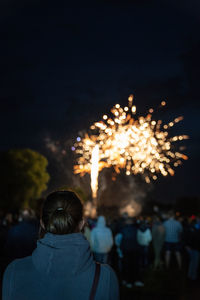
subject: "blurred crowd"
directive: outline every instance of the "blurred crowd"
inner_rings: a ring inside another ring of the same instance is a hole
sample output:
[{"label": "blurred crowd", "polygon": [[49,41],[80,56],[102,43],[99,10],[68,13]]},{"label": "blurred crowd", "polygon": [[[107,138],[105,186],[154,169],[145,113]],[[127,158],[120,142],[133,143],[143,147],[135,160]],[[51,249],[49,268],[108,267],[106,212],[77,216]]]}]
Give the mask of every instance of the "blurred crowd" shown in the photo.
[{"label": "blurred crowd", "polygon": [[[153,216],[146,216],[130,217],[126,212],[120,217],[112,221],[100,215],[97,219],[88,218],[83,233],[89,242],[95,259],[97,262],[110,264],[117,272],[121,284],[129,288],[133,286],[144,287],[143,273],[149,268],[156,270],[162,269],[165,270],[176,268],[180,270],[186,267],[188,280],[192,281],[196,281],[199,276],[200,244],[200,217],[196,216],[184,217],[171,211],[166,214],[157,214]],[[1,276],[9,262],[17,258],[21,258],[30,255],[36,247],[40,228],[39,219],[32,210],[25,210],[18,214],[11,214],[1,215],[0,222],[0,240],[1,244],[0,251],[0,260]]]},{"label": "blurred crowd", "polygon": [[84,233],[89,242],[95,258],[98,262],[111,264],[118,273],[121,283],[128,288],[133,286],[143,287],[144,283],[143,279],[145,270],[151,268],[154,270],[169,270],[176,268],[182,272],[184,266],[187,270],[187,277],[189,281],[197,281],[199,274],[200,246],[200,219],[198,216],[182,217],[179,213],[175,214],[170,210],[167,214],[150,216],[140,216],[136,218],[129,217],[126,213],[120,218],[111,223],[106,224],[106,220],[104,216],[99,216],[97,221],[89,219]]},{"label": "blurred crowd", "polygon": [[1,243],[0,252],[0,270],[1,278],[6,267],[10,262],[17,258],[25,257],[30,255],[36,247],[37,242],[39,235],[39,219],[33,210],[26,209],[19,213],[10,213],[4,214],[6,215],[1,214],[0,219],[0,245]]}]

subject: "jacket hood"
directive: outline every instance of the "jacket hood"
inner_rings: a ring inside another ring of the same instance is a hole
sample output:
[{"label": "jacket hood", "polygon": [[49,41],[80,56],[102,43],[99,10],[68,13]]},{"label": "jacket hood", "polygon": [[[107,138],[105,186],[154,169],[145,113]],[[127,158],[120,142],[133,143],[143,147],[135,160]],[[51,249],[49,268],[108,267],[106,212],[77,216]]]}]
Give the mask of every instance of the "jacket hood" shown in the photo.
[{"label": "jacket hood", "polygon": [[145,232],[148,228],[147,224],[143,223],[142,223],[140,227],[139,228],[139,229],[141,232]]},{"label": "jacket hood", "polygon": [[104,216],[99,216],[97,222],[97,226],[95,227],[105,227],[106,225],[106,221]]},{"label": "jacket hood", "polygon": [[45,273],[45,275],[56,276],[62,276],[69,277],[77,274],[84,271],[90,267],[94,264],[90,249],[89,243],[81,233],[77,233],[62,235],[55,235],[48,232],[44,237],[37,242],[37,247],[32,255],[32,260],[35,267],[40,273]]}]

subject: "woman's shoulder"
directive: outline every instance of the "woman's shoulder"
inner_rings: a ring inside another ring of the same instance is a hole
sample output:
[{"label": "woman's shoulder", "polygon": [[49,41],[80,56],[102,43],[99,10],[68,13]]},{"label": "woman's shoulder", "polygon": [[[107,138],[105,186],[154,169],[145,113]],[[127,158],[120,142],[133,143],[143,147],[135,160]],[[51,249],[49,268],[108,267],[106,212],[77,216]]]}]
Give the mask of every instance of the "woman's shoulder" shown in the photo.
[{"label": "woman's shoulder", "polygon": [[32,260],[31,256],[29,256],[27,257],[13,260],[7,267],[5,271],[5,273],[15,272],[19,272],[20,270],[29,269],[30,271],[30,267],[32,264]]},{"label": "woman's shoulder", "polygon": [[[16,280],[24,280],[29,273],[31,269],[31,257],[24,257],[26,258],[18,259],[17,259],[11,262],[7,267],[4,273],[3,278],[3,295],[5,295],[10,294],[14,286],[15,286]],[[7,299],[9,298],[5,296],[3,299]]]},{"label": "woman's shoulder", "polygon": [[110,279],[111,280],[116,281],[117,283],[117,280],[118,282],[117,277],[114,270],[109,265],[105,264],[101,264],[101,271],[102,277],[104,277],[108,279],[109,277]]},{"label": "woman's shoulder", "polygon": [[109,299],[114,300],[118,300],[119,298],[119,286],[118,279],[114,271],[109,265],[103,264],[101,266],[101,278],[100,282],[101,290],[103,290],[105,294],[105,289],[106,285],[109,292]]}]

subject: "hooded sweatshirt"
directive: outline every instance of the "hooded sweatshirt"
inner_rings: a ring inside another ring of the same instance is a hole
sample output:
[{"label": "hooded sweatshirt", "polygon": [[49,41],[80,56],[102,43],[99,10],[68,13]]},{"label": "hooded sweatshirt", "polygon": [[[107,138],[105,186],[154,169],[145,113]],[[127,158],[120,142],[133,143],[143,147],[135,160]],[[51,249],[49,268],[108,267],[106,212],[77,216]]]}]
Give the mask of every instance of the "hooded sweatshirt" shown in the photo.
[{"label": "hooded sweatshirt", "polygon": [[137,234],[137,240],[139,245],[142,246],[148,246],[150,243],[152,239],[152,235],[150,229],[145,226],[140,226],[142,227],[138,229]]},{"label": "hooded sweatshirt", "polygon": [[99,218],[98,216],[97,226],[91,230],[91,245],[92,251],[96,253],[100,253],[104,254],[108,253],[111,249],[113,245],[113,238],[111,230],[107,227],[106,226],[106,222],[104,216],[100,216]]},{"label": "hooded sweatshirt", "polygon": [[[95,263],[90,251],[89,243],[81,233],[76,233],[64,235],[56,235],[47,233],[44,238],[38,241],[37,246],[32,255],[21,259],[14,260],[6,269],[3,280],[3,300],[81,300],[89,299],[89,297],[95,273]],[[113,270],[107,265],[101,265],[101,271],[95,300],[115,300],[119,299],[117,278]]]}]

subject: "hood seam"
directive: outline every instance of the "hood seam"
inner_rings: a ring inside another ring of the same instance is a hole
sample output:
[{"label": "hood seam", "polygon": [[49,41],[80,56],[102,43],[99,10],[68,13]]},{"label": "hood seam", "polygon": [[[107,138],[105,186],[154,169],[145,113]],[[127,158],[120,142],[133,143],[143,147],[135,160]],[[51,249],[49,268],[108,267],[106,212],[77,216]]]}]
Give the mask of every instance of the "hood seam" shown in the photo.
[{"label": "hood seam", "polygon": [[47,274],[51,273],[50,272],[50,270],[52,263],[53,253],[50,253],[49,264],[47,270]]}]

